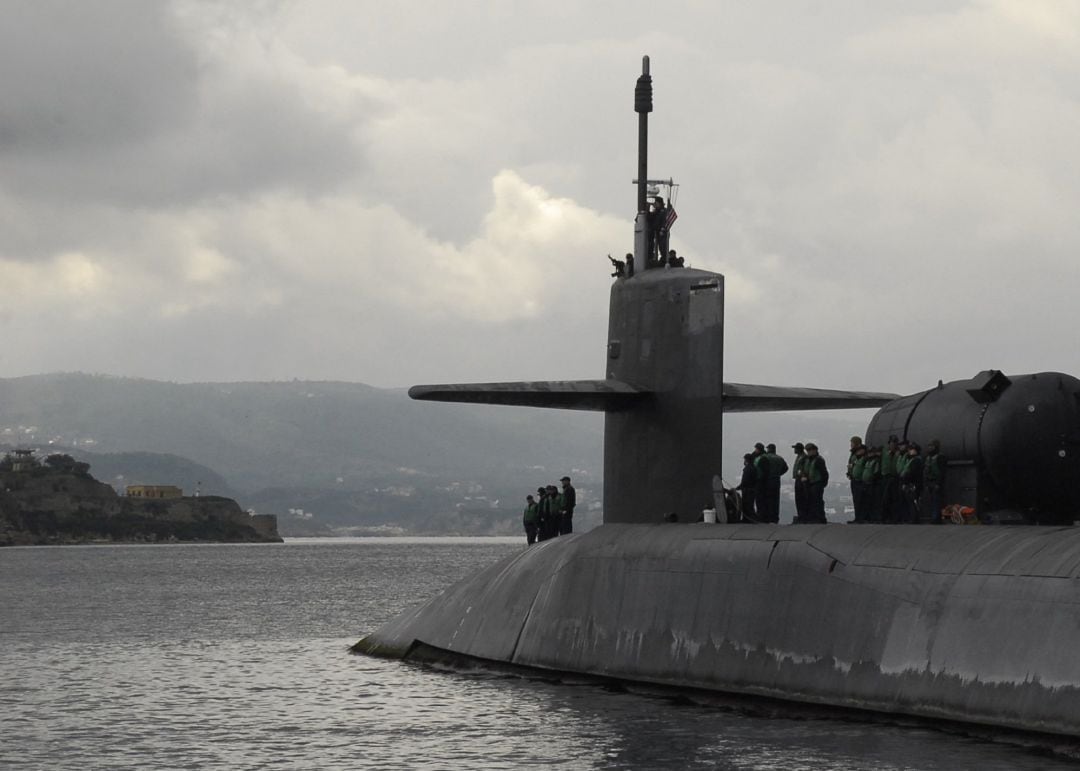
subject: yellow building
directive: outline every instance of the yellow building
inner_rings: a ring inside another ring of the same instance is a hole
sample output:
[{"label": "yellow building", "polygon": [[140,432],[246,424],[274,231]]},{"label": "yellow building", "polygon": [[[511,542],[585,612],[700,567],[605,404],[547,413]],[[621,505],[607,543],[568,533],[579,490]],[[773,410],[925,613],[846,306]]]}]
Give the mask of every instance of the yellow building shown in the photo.
[{"label": "yellow building", "polygon": [[126,495],[129,497],[162,499],[175,498],[179,498],[183,496],[182,489],[178,487],[169,485],[130,485],[126,487]]}]

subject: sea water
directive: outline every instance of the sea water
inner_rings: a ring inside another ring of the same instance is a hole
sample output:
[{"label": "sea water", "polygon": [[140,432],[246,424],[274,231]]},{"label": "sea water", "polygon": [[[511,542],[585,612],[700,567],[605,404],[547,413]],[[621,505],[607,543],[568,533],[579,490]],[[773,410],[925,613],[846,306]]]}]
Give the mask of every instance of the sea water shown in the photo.
[{"label": "sea water", "polygon": [[800,719],[739,710],[724,710],[583,683],[570,684],[491,673],[449,671],[349,654],[349,646],[408,606],[434,595],[453,581],[524,547],[523,538],[289,540],[284,544],[39,547],[0,549],[0,769],[492,769],[525,768],[584,769],[1072,769],[1070,762],[1031,749],[967,737],[928,728],[826,718]]}]

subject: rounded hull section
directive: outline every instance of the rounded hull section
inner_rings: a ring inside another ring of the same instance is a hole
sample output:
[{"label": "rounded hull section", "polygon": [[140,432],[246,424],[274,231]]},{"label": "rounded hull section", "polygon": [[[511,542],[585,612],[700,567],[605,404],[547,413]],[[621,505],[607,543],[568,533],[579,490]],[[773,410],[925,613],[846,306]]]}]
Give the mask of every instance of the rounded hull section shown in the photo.
[{"label": "rounded hull section", "polygon": [[1080,631],[1080,529],[1034,528],[839,526],[802,527],[608,524],[590,532],[556,539],[499,562],[403,615],[357,644],[355,651],[406,658],[417,643],[465,656],[513,665],[660,684],[1080,736],[1080,664],[1070,647]]},{"label": "rounded hull section", "polygon": [[866,444],[884,446],[890,434],[926,445],[936,438],[950,466],[946,484],[950,503],[964,503],[983,513],[1007,510],[1029,513],[1028,520],[1044,523],[1071,524],[1080,501],[1080,379],[1056,372],[1008,376],[991,370],[973,379],[942,384],[936,388],[894,400],[877,412],[867,429]]}]

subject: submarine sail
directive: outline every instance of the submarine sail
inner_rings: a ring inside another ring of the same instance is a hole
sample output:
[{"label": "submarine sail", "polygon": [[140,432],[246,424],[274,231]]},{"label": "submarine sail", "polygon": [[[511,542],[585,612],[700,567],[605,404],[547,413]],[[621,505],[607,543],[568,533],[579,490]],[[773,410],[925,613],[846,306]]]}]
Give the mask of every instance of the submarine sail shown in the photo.
[{"label": "submarine sail", "polygon": [[667,257],[667,230],[670,226],[670,200],[664,201],[657,189],[671,181],[649,184],[647,157],[648,113],[652,111],[652,82],[647,56],[635,88],[635,108],[639,121],[637,196],[633,264],[643,268],[617,277],[611,289],[605,379],[598,380],[414,386],[408,393],[413,399],[605,411],[604,476],[604,522],[653,522],[669,511],[690,520],[707,505],[720,505],[716,479],[721,477],[723,412],[835,409],[878,407],[896,398],[897,394],[724,383],[723,378],[724,336],[724,277],[719,273],[675,266]]}]

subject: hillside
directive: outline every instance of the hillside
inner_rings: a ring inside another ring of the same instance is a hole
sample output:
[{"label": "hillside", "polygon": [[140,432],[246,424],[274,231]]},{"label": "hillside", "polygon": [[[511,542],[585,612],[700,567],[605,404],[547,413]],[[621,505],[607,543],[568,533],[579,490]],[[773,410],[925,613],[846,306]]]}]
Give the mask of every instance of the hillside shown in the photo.
[{"label": "hillside", "polygon": [[53,455],[44,464],[21,461],[13,465],[9,455],[0,463],[0,545],[44,545],[95,542],[223,541],[228,542],[255,542],[280,541],[273,517],[252,517],[241,509],[236,501],[219,496],[152,498],[118,496],[112,487],[92,477],[86,463],[73,461],[70,456]]},{"label": "hillside", "polygon": [[600,446],[598,421],[560,414],[541,415],[526,411],[411,402],[403,391],[375,389],[361,384],[324,382],[185,384],[66,373],[0,380],[0,436],[23,442],[51,442],[94,452],[143,452],[176,454],[218,471],[241,492],[272,486],[317,485],[396,479],[414,469],[425,474],[453,478],[481,474],[495,476],[551,461],[561,468],[595,458]]},{"label": "hillside", "polygon": [[[81,460],[89,463],[95,476],[121,492],[127,485],[175,485],[191,493],[199,492],[232,498],[236,498],[238,494],[231,484],[220,474],[208,467],[181,456],[169,453],[133,452],[101,453],[54,444],[41,447],[41,454],[62,453],[73,454]],[[0,442],[0,450],[9,449]]]}]

